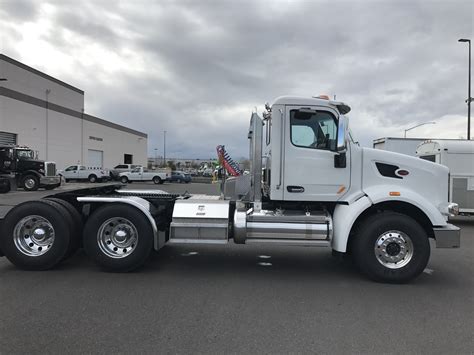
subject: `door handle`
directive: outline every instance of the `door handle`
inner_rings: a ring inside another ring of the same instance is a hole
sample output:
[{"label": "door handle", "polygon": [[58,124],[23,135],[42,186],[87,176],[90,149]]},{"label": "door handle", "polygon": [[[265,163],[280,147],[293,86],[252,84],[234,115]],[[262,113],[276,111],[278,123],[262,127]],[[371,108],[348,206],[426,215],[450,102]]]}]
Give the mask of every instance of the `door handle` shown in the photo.
[{"label": "door handle", "polygon": [[287,191],[291,193],[303,193],[305,191],[304,187],[300,186],[287,186]]}]

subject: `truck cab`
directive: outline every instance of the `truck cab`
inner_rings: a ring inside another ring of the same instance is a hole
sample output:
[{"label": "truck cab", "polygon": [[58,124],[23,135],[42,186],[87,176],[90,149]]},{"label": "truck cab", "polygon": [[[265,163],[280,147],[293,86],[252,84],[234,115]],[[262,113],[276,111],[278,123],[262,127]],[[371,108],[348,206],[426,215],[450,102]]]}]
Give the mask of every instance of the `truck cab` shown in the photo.
[{"label": "truck cab", "polygon": [[56,166],[54,162],[47,162],[37,159],[35,152],[26,146],[2,145],[0,148],[0,174],[8,174],[14,177],[14,182],[18,187],[22,187],[28,191],[33,191],[41,187],[48,189],[53,189],[60,186],[60,178],[56,174]]}]

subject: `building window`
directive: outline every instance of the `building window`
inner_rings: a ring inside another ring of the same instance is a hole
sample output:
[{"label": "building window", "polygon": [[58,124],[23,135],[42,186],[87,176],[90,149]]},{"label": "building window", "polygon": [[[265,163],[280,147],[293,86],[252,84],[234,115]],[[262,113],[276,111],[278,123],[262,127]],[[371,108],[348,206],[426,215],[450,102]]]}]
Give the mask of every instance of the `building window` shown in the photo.
[{"label": "building window", "polygon": [[133,155],[129,154],[124,154],[124,164],[133,164]]}]

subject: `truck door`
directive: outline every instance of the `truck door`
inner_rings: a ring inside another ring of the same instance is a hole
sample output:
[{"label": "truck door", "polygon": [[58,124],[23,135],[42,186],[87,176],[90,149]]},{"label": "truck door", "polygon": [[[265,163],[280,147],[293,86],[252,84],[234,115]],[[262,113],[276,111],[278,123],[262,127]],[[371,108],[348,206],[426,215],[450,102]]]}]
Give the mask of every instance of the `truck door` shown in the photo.
[{"label": "truck door", "polygon": [[285,140],[283,169],[284,183],[284,200],[301,201],[339,201],[350,188],[350,151],[346,151],[346,167],[336,167],[335,162],[337,135],[337,124],[338,112],[327,107],[311,107],[287,106],[285,118]]},{"label": "truck door", "polygon": [[77,166],[70,166],[65,169],[63,174],[65,179],[78,179],[78,177],[77,170],[78,172]]},{"label": "truck door", "polygon": [[78,166],[78,178],[81,179],[87,179],[89,174],[85,166]]}]

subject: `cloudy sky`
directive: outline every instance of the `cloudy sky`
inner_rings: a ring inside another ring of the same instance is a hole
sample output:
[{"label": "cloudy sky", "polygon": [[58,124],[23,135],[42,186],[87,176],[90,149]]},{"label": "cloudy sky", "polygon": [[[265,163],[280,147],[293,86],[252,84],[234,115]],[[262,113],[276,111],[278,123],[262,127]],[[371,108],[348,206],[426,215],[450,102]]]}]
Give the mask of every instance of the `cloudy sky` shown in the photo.
[{"label": "cloudy sky", "polygon": [[264,103],[282,95],[312,96],[322,94],[334,95],[351,106],[350,120],[351,129],[363,146],[370,146],[373,139],[385,136],[402,136],[404,129],[425,121],[436,121],[436,125],[427,125],[408,132],[408,136],[456,138],[466,137],[468,47],[466,43],[457,43],[458,38],[473,38],[474,2],[461,0],[431,1],[325,1],[271,0],[119,1],[44,1],[0,0],[0,52],[84,90],[87,113],[148,133],[150,155],[156,147],[163,154],[163,130],[167,131],[167,156],[187,158],[214,158],[216,144],[225,144],[233,157],[247,156],[248,152],[246,135],[252,110],[263,111]]}]

